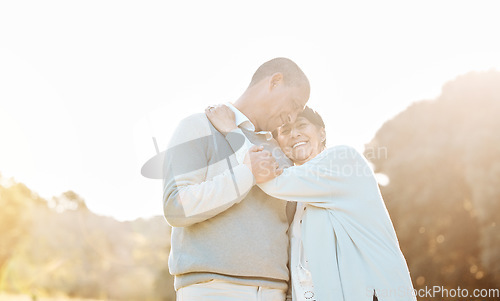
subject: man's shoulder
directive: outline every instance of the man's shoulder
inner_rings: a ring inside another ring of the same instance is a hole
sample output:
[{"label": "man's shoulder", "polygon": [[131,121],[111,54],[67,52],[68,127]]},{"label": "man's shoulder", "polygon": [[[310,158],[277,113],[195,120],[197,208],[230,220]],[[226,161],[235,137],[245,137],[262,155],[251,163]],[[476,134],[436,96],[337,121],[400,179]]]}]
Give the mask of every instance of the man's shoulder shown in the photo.
[{"label": "man's shoulder", "polygon": [[204,113],[194,113],[182,119],[179,124],[184,124],[203,125],[208,125],[208,119]]},{"label": "man's shoulder", "polygon": [[202,134],[210,134],[211,131],[210,126],[210,122],[204,113],[196,113],[188,116],[184,118],[179,122],[178,127],[179,129],[186,130],[194,131],[194,132]]},{"label": "man's shoulder", "polygon": [[210,136],[212,133],[210,122],[204,113],[197,113],[188,116],[182,119],[178,124],[170,140],[169,146],[171,147],[176,145],[190,141],[206,141],[204,140],[199,140],[199,138]]}]

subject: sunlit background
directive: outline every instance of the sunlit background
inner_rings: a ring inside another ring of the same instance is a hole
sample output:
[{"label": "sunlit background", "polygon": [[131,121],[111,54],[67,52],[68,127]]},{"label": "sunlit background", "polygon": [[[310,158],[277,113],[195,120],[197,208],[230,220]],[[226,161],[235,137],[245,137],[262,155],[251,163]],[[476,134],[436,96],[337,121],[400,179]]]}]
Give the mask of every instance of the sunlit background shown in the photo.
[{"label": "sunlit background", "polygon": [[[0,6],[0,184],[6,187],[17,181],[48,201],[54,198],[79,200],[94,213],[123,221],[162,215],[161,181],[146,179],[140,175],[140,166],[156,153],[152,138],[157,138],[160,149],[164,149],[175,126],[184,117],[203,110],[209,104],[235,101],[246,88],[255,69],[263,62],[278,56],[290,57],[303,69],[311,83],[310,106],[320,112],[325,120],[329,145],[350,144],[362,152],[384,123],[393,118],[416,101],[437,99],[444,84],[472,71],[500,71],[500,3],[496,1],[450,1],[443,1],[139,1],[1,1]],[[63,195],[68,190],[78,195]]]}]

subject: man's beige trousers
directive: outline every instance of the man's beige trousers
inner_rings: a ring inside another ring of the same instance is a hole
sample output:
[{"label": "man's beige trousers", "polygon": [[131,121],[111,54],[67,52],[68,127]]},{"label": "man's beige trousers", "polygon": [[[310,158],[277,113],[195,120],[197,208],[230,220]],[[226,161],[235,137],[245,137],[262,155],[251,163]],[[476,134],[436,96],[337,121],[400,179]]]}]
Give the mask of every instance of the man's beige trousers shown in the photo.
[{"label": "man's beige trousers", "polygon": [[278,289],[255,286],[251,286],[236,284],[220,280],[213,280],[211,281],[192,285],[181,288],[177,291],[176,301],[284,301],[286,297],[286,292]]}]

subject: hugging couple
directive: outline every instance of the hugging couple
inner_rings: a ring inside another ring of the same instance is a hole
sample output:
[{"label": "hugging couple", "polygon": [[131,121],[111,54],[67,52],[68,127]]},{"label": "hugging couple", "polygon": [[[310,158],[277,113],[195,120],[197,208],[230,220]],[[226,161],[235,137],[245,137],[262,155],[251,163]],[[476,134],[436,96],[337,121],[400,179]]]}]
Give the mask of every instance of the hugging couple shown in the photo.
[{"label": "hugging couple", "polygon": [[286,58],[275,58],[261,65],[254,74],[248,87],[240,97],[232,103],[208,107],[205,112],[187,117],[180,122],[170,141],[163,169],[163,201],[165,218],[172,227],[170,256],[168,261],[170,273],[175,276],[174,284],[178,301],[211,300],[314,301],[415,300],[408,268],[375,178],[364,157],[349,146],[326,147],[325,126],[321,116],[306,105],[310,92],[309,80],[294,62]]}]

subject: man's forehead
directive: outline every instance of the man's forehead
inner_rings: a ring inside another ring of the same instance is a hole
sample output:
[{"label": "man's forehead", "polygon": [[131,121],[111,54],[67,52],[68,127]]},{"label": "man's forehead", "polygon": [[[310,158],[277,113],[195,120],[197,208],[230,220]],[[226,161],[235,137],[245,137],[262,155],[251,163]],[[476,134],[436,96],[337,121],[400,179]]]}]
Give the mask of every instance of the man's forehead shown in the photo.
[{"label": "man's forehead", "polygon": [[294,102],[300,106],[302,108],[304,108],[308,101],[309,97],[309,91],[303,88],[301,89],[297,89],[299,90],[295,93],[294,94]]},{"label": "man's forehead", "polygon": [[295,100],[294,98],[295,107],[300,108],[301,111],[304,110],[305,107],[307,103],[307,99],[300,98],[296,98]]},{"label": "man's forehead", "polygon": [[299,100],[298,99],[299,106],[300,104],[301,109],[304,109],[307,103],[308,99],[309,98],[303,98]]}]

